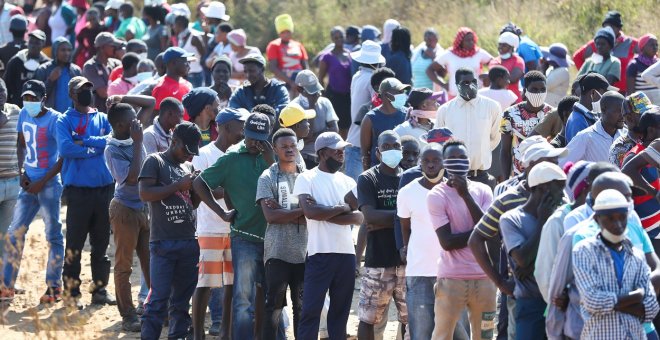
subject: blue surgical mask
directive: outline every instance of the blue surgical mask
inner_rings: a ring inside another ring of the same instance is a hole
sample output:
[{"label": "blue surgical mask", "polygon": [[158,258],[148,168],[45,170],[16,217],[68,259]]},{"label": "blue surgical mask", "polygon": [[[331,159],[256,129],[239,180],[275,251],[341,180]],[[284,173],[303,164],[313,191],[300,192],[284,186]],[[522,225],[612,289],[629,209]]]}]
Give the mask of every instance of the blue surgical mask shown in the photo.
[{"label": "blue surgical mask", "polygon": [[400,150],[393,149],[393,150],[382,151],[381,154],[381,159],[384,164],[390,168],[394,168],[398,167],[399,164],[403,157],[402,155],[402,151]]},{"label": "blue surgical mask", "polygon": [[34,117],[38,116],[41,111],[42,107],[41,104],[43,103],[39,102],[23,101],[23,107],[30,117]]},{"label": "blue surgical mask", "polygon": [[394,95],[394,101],[391,102],[392,106],[397,109],[401,110],[405,107],[405,103],[406,103],[408,97],[407,94],[403,93],[399,94]]},{"label": "blue surgical mask", "polygon": [[105,26],[107,27],[111,27],[113,23],[113,17],[106,17],[105,20]]}]

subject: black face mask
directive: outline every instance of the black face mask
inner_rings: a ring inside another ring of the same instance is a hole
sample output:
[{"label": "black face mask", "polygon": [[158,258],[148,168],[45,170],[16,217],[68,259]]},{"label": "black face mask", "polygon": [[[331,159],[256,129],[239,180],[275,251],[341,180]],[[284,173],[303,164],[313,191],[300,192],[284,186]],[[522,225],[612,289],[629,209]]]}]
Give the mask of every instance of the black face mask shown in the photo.
[{"label": "black face mask", "polygon": [[329,157],[326,161],[326,165],[328,169],[331,173],[337,172],[341,167],[343,164],[342,162],[338,161],[331,157]]},{"label": "black face mask", "polygon": [[78,104],[82,106],[91,106],[92,104],[93,99],[92,90],[84,90],[79,93],[78,94],[77,98],[78,100]]}]

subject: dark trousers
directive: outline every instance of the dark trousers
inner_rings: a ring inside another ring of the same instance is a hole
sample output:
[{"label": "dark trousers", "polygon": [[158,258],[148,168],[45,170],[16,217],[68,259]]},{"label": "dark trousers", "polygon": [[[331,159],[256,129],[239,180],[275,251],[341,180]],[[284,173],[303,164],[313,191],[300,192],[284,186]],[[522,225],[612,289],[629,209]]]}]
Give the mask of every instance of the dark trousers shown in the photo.
[{"label": "dark trousers", "polygon": [[346,327],[350,311],[355,281],[355,255],[351,254],[319,253],[308,257],[305,266],[302,315],[298,329],[298,339],[307,340],[314,340],[318,339],[320,317],[326,294],[329,290],[330,302],[327,317],[327,327],[330,340],[346,340]]},{"label": "dark trousers", "polygon": [[145,305],[145,310],[142,319],[141,339],[159,339],[163,324],[168,311],[168,300],[169,302],[169,325],[168,338],[184,338],[188,333],[192,323],[189,313],[190,300],[196,288],[198,276],[198,262],[200,254],[199,247],[197,240],[163,240],[150,242],[150,265],[151,289]]},{"label": "dark trousers", "polygon": [[290,263],[277,259],[269,259],[265,264],[266,299],[265,304],[265,311],[266,315],[262,337],[264,339],[276,339],[281,322],[282,309],[286,304],[286,297],[287,285],[291,290],[290,295],[292,302],[294,333],[294,337],[297,338],[297,329],[302,309],[302,304],[303,284],[305,272],[305,263],[296,264]]},{"label": "dark trousers", "polygon": [[517,298],[516,301],[515,313],[516,329],[516,340],[538,339],[540,340],[547,339],[545,332],[545,320],[544,313],[547,305],[542,298]]},{"label": "dark trousers", "polygon": [[66,235],[65,252],[66,256],[63,268],[63,281],[65,290],[69,292],[71,296],[75,297],[80,295],[81,254],[88,234],[90,239],[92,280],[95,286],[94,292],[106,287],[108,283],[111,263],[106,253],[109,243],[110,231],[109,206],[113,193],[113,184],[108,186],[95,188],[66,187],[67,208],[66,221]]}]

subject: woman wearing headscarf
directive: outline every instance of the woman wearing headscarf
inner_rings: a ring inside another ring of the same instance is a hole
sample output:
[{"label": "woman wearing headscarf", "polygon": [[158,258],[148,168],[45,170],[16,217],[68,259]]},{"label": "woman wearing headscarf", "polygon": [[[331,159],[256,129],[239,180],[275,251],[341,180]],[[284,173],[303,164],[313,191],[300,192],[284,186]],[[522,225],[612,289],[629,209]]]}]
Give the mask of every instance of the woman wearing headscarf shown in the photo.
[{"label": "woman wearing headscarf", "polygon": [[639,42],[640,53],[630,62],[626,70],[627,80],[627,93],[630,94],[637,91],[642,91],[650,97],[658,97],[658,95],[650,92],[660,92],[660,89],[648,82],[640,75],[649,68],[649,67],[658,62],[657,51],[658,53],[658,41],[656,36],[652,34],[645,34],[644,36],[640,37]]},{"label": "woman wearing headscarf", "polygon": [[233,72],[231,78],[237,87],[245,78],[244,69],[244,65],[239,62],[240,60],[248,55],[255,54],[262,54],[258,47],[250,46],[247,45],[247,35],[243,29],[235,29],[227,34],[227,39],[230,45],[232,51],[229,55]]},{"label": "woman wearing headscarf", "polygon": [[[443,89],[448,92],[449,99],[455,98],[458,94],[457,86],[455,80],[455,72],[462,67],[470,68],[479,76],[482,72],[482,67],[490,62],[493,58],[488,52],[478,47],[478,38],[476,34],[472,29],[465,27],[461,27],[458,31],[454,40],[451,48],[440,54],[427,70],[427,74],[432,81],[436,84],[436,91]],[[446,75],[449,77],[447,83],[442,79]]]},{"label": "woman wearing headscarf", "polygon": [[279,38],[272,41],[267,45],[266,52],[269,70],[274,74],[277,79],[286,83],[291,92],[295,92],[296,86],[294,79],[299,71],[308,68],[308,55],[303,45],[299,42],[292,39],[292,35],[294,30],[294,24],[292,18],[289,14],[281,14],[275,18],[275,25]]},{"label": "woman wearing headscarf", "polygon": [[579,71],[578,75],[594,72],[598,73],[605,77],[611,85],[617,83],[621,78],[621,61],[611,53],[614,46],[615,39],[615,35],[611,27],[606,27],[598,30],[593,40],[596,47],[596,53],[592,54],[590,58],[583,64]]},{"label": "woman wearing headscarf", "polygon": [[624,157],[640,140],[640,136],[638,136],[637,129],[641,115],[653,107],[651,102],[647,96],[641,92],[636,92],[626,97],[623,110],[624,118],[628,132],[615,139],[609,151],[609,162],[619,167],[623,166]]},{"label": "woman wearing headscarf", "polygon": [[517,102],[521,102],[520,83],[520,79],[524,76],[525,64],[524,59],[516,53],[521,39],[513,33],[509,32],[505,32],[500,35],[498,41],[498,48],[499,56],[491,60],[489,64],[489,68],[500,65],[507,69],[509,72],[509,78],[510,82],[508,87],[518,98]]}]

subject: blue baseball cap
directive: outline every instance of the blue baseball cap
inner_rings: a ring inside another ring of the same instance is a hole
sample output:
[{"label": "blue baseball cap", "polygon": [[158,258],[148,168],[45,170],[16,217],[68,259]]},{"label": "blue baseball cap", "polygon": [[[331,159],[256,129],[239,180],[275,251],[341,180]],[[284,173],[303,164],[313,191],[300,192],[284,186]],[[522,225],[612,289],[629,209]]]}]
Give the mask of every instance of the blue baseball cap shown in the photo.
[{"label": "blue baseball cap", "polygon": [[219,112],[216,118],[216,124],[221,125],[229,122],[235,120],[243,122],[247,120],[247,119],[250,114],[246,109],[242,108],[233,108],[227,107]]},{"label": "blue baseball cap", "polygon": [[164,53],[163,58],[163,62],[167,64],[170,60],[178,58],[185,58],[189,61],[195,60],[197,59],[194,54],[186,51],[182,48],[178,47],[169,47]]}]

